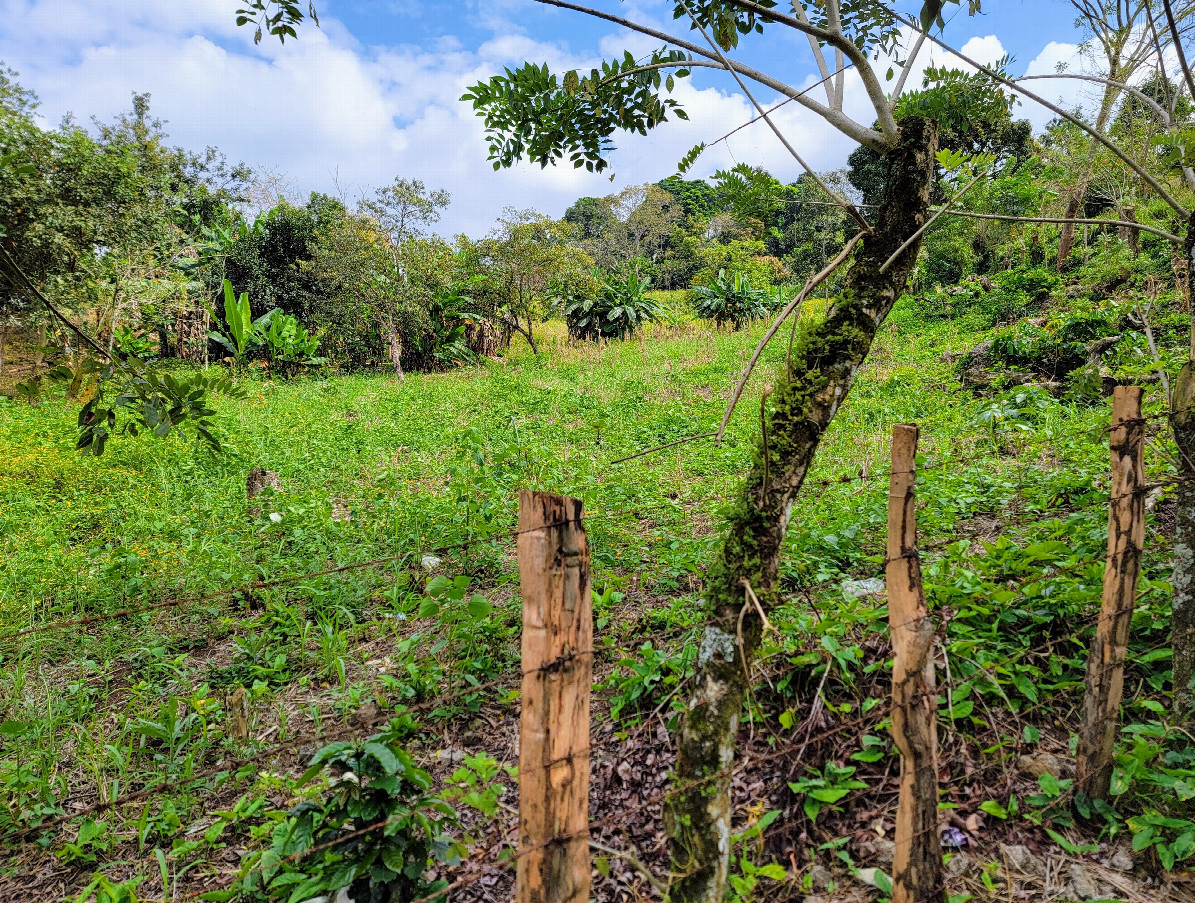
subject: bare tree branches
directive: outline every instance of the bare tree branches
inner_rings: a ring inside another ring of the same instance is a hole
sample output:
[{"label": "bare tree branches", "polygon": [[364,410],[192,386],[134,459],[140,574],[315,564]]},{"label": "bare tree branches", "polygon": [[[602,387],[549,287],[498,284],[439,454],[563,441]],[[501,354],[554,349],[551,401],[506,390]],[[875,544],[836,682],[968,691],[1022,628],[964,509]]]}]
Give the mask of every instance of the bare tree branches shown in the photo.
[{"label": "bare tree branches", "polygon": [[1168,111],[1143,92],[1125,83],[1101,76],[1066,73],[1054,73],[1039,75],[1025,75],[1012,80],[1016,82],[1031,80],[1046,80],[1063,79],[1082,80],[1114,87],[1133,96],[1160,116],[1165,124],[1169,125],[1171,121],[1171,115]]},{"label": "bare tree branches", "polygon": [[1162,0],[1169,30],[1170,30],[1177,58],[1188,87],[1193,97],[1195,97],[1195,80],[1187,61],[1185,51],[1182,45],[1181,34],[1178,28],[1170,0]]},{"label": "bare tree branches", "polygon": [[1026,217],[1007,215],[978,213],[969,211],[949,210],[948,215],[967,218],[1026,223],[1090,225],[1113,226],[1151,233],[1181,245],[1183,239],[1178,236],[1160,229],[1136,222],[1117,220],[1084,218],[1044,217]]},{"label": "bare tree branches", "polygon": [[[838,28],[822,29],[798,18],[769,9],[749,0],[726,0],[733,5],[813,37],[832,46],[850,60],[859,72],[862,82],[875,110],[886,145],[890,147],[898,140],[899,132],[893,114],[892,105],[871,65],[866,52],[862,50],[843,33],[840,23]],[[836,21],[828,14],[838,10],[837,1],[827,6],[828,20]]]}]

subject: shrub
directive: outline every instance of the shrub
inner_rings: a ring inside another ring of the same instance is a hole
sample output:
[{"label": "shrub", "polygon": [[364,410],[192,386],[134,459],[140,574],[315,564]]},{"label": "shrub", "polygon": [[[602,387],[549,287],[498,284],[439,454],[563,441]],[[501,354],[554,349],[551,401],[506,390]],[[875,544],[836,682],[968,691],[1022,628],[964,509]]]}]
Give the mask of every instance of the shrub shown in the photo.
[{"label": "shrub", "polygon": [[618,339],[626,338],[645,322],[655,319],[658,313],[657,303],[647,294],[651,284],[649,279],[640,278],[632,272],[622,277],[607,275],[595,294],[574,298],[566,303],[563,312],[571,337],[584,340],[603,338]]},{"label": "shrub", "polygon": [[706,285],[715,280],[720,271],[743,274],[755,285],[762,287],[778,283],[789,277],[789,273],[778,258],[765,255],[765,246],[762,241],[734,240],[727,243],[708,243],[696,251],[701,263],[692,280],[692,287]]},{"label": "shrub", "polygon": [[751,320],[764,316],[771,307],[771,296],[764,289],[753,287],[748,276],[736,273],[729,278],[724,269],[707,285],[694,288],[694,305],[699,315],[720,324],[729,323],[736,329]]},{"label": "shrub", "polygon": [[463,849],[446,835],[458,822],[452,807],[430,793],[432,780],[397,743],[397,734],[410,728],[408,723],[396,720],[386,732],[361,743],[339,742],[328,745],[315,756],[305,777],[310,780],[327,769],[332,776],[323,799],[302,802],[287,813],[273,829],[271,848],[260,856],[259,869],[248,876],[244,890],[264,894],[270,899],[306,900],[323,893],[330,897],[344,887],[355,900],[414,900],[435,895],[448,884],[442,880],[430,881],[426,874],[433,861],[457,864]]},{"label": "shrub", "polygon": [[[926,320],[950,319],[970,315],[975,318],[977,327],[987,328],[1019,318],[1040,308],[1062,284],[1062,280],[1054,273],[1041,269],[1003,271],[989,278],[971,276],[956,285],[936,285],[931,289],[919,291],[913,303],[918,316]],[[921,274],[923,279],[928,275],[924,269]]]},{"label": "shrub", "polygon": [[264,335],[265,348],[272,368],[279,369],[289,375],[305,367],[322,365],[326,359],[317,356],[320,342],[319,337],[310,335],[305,327],[301,325],[295,317],[275,311],[269,322],[269,326]]},{"label": "shrub", "polygon": [[992,280],[997,290],[1006,295],[1022,295],[1030,304],[1039,304],[1047,300],[1052,292],[1062,286],[1062,279],[1055,273],[1042,268],[1023,270],[1019,269],[1002,272],[995,275]]},{"label": "shrub", "polygon": [[990,354],[993,363],[1009,368],[1031,371],[1052,378],[1064,377],[1083,366],[1089,358],[1088,345],[1094,340],[1120,333],[1125,326],[1117,310],[1089,309],[1072,312],[1043,326],[1030,322],[1021,322],[993,336]]},{"label": "shrub", "polygon": [[930,233],[925,242],[925,252],[920,263],[920,277],[923,282],[932,285],[953,285],[975,271],[977,256],[974,249],[974,237],[970,230],[952,222],[947,228],[940,228]]},{"label": "shrub", "polygon": [[155,345],[152,339],[143,334],[138,334],[133,328],[126,326],[120,326],[114,332],[114,344],[116,349],[123,357],[132,356],[144,361],[149,361],[157,356]]}]

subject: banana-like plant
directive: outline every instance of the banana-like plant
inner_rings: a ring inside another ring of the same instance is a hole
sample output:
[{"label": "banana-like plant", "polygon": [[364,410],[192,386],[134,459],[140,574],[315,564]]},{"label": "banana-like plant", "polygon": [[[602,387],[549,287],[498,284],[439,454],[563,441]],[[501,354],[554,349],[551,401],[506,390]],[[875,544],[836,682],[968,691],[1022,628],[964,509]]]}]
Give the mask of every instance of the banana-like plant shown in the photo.
[{"label": "banana-like plant", "polygon": [[725,270],[719,270],[717,277],[706,286],[694,287],[694,305],[699,315],[720,324],[729,323],[737,330],[750,321],[764,316],[769,312],[771,299],[765,290],[752,286],[748,277],[738,273],[728,276]]},{"label": "banana-like plant", "polygon": [[[265,343],[267,331],[278,310],[273,309],[255,320],[252,316],[248,293],[244,291],[237,297],[230,281],[225,278],[223,282],[224,300],[224,322],[227,328],[227,334],[215,330],[209,331],[208,338],[225,348],[232,354],[235,370],[243,370],[249,354]],[[213,319],[218,323],[221,318],[211,311]]]},{"label": "banana-like plant", "polygon": [[317,366],[323,363],[327,360],[317,356],[320,341],[319,336],[312,336],[296,317],[280,313],[276,308],[263,337],[271,368],[279,368],[289,375],[305,367]]}]

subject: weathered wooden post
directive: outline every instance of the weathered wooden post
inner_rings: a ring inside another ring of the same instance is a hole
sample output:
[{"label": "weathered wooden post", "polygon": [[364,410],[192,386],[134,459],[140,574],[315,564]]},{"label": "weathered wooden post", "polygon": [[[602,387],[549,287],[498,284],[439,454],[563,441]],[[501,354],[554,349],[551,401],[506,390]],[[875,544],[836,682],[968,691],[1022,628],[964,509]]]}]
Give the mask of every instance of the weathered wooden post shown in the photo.
[{"label": "weathered wooden post", "polygon": [[919,431],[915,425],[898,425],[893,428],[888,523],[886,578],[891,640],[894,652],[892,691],[892,735],[901,756],[901,780],[894,844],[892,903],[933,903],[946,900],[938,826],[937,697],[933,650],[935,632],[928,616],[916,543],[915,491],[915,460]]},{"label": "weathered wooden post", "polygon": [[1103,587],[1101,611],[1089,657],[1085,682],[1084,721],[1079,737],[1076,767],[1076,789],[1091,799],[1107,799],[1113,767],[1113,756],[1123,692],[1124,664],[1144,544],[1145,514],[1143,457],[1144,423],[1141,412],[1142,394],[1141,387],[1116,387],[1113,396],[1113,424],[1110,436],[1112,486],[1109,513],[1108,548]]},{"label": "weathered wooden post", "polygon": [[520,833],[515,903],[588,903],[590,891],[588,819],[590,697],[592,682],[592,590],[588,543],[582,524],[582,503],[576,499],[525,490],[520,493],[518,551],[523,610],[522,657],[523,671],[519,769]]}]

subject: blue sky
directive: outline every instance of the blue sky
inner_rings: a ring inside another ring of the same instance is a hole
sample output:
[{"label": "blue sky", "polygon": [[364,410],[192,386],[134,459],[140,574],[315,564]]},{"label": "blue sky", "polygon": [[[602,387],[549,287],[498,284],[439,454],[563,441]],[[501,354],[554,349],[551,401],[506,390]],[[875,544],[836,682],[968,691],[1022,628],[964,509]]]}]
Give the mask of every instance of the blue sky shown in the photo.
[{"label": "blue sky", "polygon": [[[105,120],[128,108],[132,91],[147,91],[175,142],[198,150],[210,144],[268,174],[294,199],[320,189],[353,198],[398,176],[418,179],[454,194],[440,231],[483,234],[507,205],[560,215],[574,198],[669,176],[684,152],[701,140],[710,141],[751,118],[751,106],[724,74],[700,70],[677,92],[692,119],[666,126],[648,137],[623,138],[613,159],[615,180],[566,168],[522,166],[496,174],[487,162],[481,123],[458,98],[468,84],[526,60],[586,68],[626,46],[641,55],[656,43],[574,13],[545,7],[530,0],[319,0],[322,29],[305,28],[298,41],[252,43],[250,30],[234,28],[235,0],[0,0],[0,60],[21,73],[21,81],[40,95],[47,124],[69,112],[84,121],[95,115]],[[1010,52],[1015,74],[1052,72],[1059,62],[1077,66],[1073,7],[1065,0],[987,0],[985,14],[970,18],[964,8],[948,7],[947,40],[986,62]],[[700,177],[738,161],[763,165],[783,179],[795,179],[800,170],[762,123],[758,123],[703,157],[692,172]],[[841,166],[854,144],[813,115],[790,104],[777,118],[793,143],[819,170]],[[752,63],[799,86],[816,81],[814,61],[804,37],[773,28],[744,52]],[[671,27],[672,0],[592,0],[593,6],[656,26]],[[1052,99],[1082,104],[1084,91],[1073,82],[1035,83]],[[856,81],[848,81],[847,111],[870,122],[866,101]],[[1020,111],[1040,126],[1049,114],[1026,106]],[[762,89],[758,99],[769,104],[778,98]],[[941,52],[918,61],[942,63]]]}]

